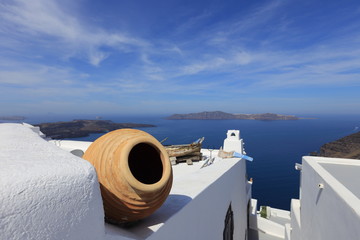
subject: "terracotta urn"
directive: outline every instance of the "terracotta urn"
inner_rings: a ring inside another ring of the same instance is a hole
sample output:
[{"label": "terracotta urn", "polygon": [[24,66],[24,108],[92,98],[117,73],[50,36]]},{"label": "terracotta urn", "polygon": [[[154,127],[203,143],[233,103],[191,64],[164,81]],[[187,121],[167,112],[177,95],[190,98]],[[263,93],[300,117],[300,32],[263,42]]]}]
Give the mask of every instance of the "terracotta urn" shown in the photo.
[{"label": "terracotta urn", "polygon": [[95,168],[97,173],[101,189],[106,221],[113,223],[122,223],[135,221],[146,217],[150,215],[163,204],[169,194],[172,184],[172,170],[168,155],[164,147],[154,137],[147,133],[139,130],[131,129],[120,129],[108,133],[102,136],[92,143],[86,151],[83,158],[90,162]]}]

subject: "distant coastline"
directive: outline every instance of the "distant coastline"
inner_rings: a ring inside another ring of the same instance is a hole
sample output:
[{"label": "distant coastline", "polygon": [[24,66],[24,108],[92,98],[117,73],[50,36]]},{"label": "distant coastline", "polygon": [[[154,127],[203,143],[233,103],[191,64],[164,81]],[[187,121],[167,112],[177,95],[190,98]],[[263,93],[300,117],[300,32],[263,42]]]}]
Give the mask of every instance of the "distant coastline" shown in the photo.
[{"label": "distant coastline", "polygon": [[0,116],[0,120],[9,121],[21,121],[26,119],[26,117],[22,116]]},{"label": "distant coastline", "polygon": [[236,119],[259,120],[267,121],[280,120],[298,120],[299,118],[293,115],[283,115],[271,113],[257,114],[236,114],[228,113],[220,111],[214,111],[210,112],[191,113],[187,114],[174,114],[166,118],[166,119],[173,120],[181,120],[190,119],[197,120],[195,119],[202,120],[215,120]]},{"label": "distant coastline", "polygon": [[35,126],[39,126],[41,131],[48,137],[58,139],[71,138],[86,137],[93,133],[104,133],[115,130],[125,128],[136,128],[153,127],[157,126],[149,124],[127,123],[115,123],[109,120],[72,120],[74,121],[65,122],[45,123],[35,124]]}]

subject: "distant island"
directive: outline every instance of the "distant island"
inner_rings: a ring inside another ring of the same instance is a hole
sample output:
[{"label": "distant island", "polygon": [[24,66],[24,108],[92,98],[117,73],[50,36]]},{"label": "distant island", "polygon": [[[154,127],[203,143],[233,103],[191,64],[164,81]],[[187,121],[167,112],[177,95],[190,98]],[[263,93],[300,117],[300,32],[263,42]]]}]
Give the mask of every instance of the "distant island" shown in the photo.
[{"label": "distant island", "polygon": [[115,130],[125,128],[155,127],[155,125],[146,124],[128,123],[114,123],[109,120],[74,120],[69,122],[65,122],[45,123],[37,124],[34,126],[39,126],[41,131],[48,137],[58,139],[70,138],[85,137],[89,136],[89,134],[94,133],[104,133]]},{"label": "distant island", "polygon": [[167,119],[174,120],[193,119],[204,120],[215,120],[236,119],[259,120],[271,121],[274,120],[298,120],[299,118],[293,115],[283,115],[271,113],[255,114],[235,114],[227,113],[220,111],[214,111],[210,112],[191,113],[187,114],[174,114],[168,117],[167,118]]},{"label": "distant island", "polygon": [[360,132],[355,133],[332,142],[327,143],[322,146],[321,147],[319,152],[314,152],[310,153],[310,155],[315,156],[332,157],[337,158],[341,158],[360,159]]},{"label": "distant island", "polygon": [[0,116],[0,120],[9,121],[21,121],[27,119],[23,116]]}]

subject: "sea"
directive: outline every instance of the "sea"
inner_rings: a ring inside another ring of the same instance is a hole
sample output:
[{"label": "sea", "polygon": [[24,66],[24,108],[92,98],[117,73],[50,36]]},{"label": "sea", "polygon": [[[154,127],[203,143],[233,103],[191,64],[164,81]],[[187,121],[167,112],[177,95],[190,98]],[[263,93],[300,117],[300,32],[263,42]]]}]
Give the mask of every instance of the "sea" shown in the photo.
[{"label": "sea", "polygon": [[[163,116],[132,116],[110,115],[101,117],[102,119],[122,123],[128,122],[137,123],[144,123],[156,125],[156,127],[146,128],[141,128],[141,130],[148,132],[160,141],[166,138],[165,145],[190,143],[201,137],[205,137],[203,144],[204,148],[218,149],[222,146],[228,130],[235,129],[240,131],[240,137],[244,140],[246,154],[254,158],[253,162],[247,162],[247,171],[248,177],[253,179],[252,197],[258,199],[258,206],[263,205],[289,210],[291,198],[299,198],[300,173],[295,168],[295,163],[301,163],[302,157],[314,151],[318,151],[323,144],[359,131],[360,123],[360,115],[344,115],[340,116],[324,115],[299,116],[307,119],[283,121],[234,120],[168,120]],[[88,115],[84,116],[64,116],[51,115],[29,117],[24,121],[33,124],[45,122],[67,121],[74,119],[95,119],[100,117]],[[92,134],[88,137],[78,138],[72,140],[93,141],[103,134]]]}]

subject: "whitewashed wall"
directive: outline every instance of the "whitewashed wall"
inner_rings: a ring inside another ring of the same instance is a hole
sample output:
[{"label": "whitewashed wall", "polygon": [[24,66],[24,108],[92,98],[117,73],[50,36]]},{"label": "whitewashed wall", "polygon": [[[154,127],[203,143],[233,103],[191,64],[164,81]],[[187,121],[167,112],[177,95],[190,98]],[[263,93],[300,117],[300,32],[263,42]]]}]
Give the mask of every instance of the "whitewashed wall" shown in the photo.
[{"label": "whitewashed wall", "polygon": [[[223,238],[224,222],[229,205],[231,203],[234,216],[234,239],[245,239],[247,224],[247,208],[248,200],[246,190],[246,182],[245,175],[246,171],[245,160],[240,160],[231,168],[190,202],[174,216],[166,222],[166,224],[155,233],[148,238],[149,240],[168,239],[176,240],[193,239],[219,240]],[[211,166],[207,169],[203,169],[205,175],[207,170],[211,174],[210,168],[219,166]],[[201,181],[201,176],[199,175],[198,181]]]},{"label": "whitewashed wall", "polygon": [[[304,157],[303,160],[300,205],[301,203],[301,239],[306,240],[310,239],[319,240],[360,239],[360,214],[359,216],[360,203],[359,199],[355,196],[326,171],[316,162],[314,157]],[[320,183],[324,184],[324,188],[320,189],[318,185]],[[359,181],[359,179],[354,179],[354,181]]]},{"label": "whitewashed wall", "polygon": [[300,208],[300,201],[297,199],[292,199],[291,202],[291,230],[290,234],[291,236],[291,240],[301,240],[301,227]]},{"label": "whitewashed wall", "polygon": [[19,124],[0,124],[0,239],[95,239],[104,239],[104,217],[99,186],[95,170],[88,162],[58,148],[39,137],[39,133],[32,131],[30,127]]}]

